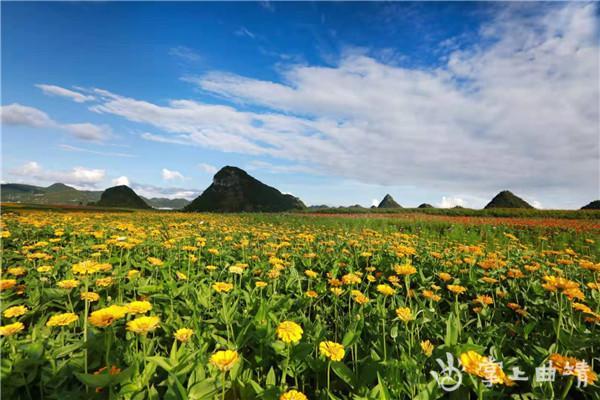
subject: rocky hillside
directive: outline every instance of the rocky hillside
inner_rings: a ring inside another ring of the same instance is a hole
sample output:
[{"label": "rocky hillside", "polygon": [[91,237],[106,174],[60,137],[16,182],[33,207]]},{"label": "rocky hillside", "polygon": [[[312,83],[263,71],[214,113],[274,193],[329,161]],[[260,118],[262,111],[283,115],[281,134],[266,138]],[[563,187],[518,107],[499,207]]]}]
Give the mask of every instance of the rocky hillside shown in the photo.
[{"label": "rocky hillside", "polygon": [[395,201],[391,195],[387,194],[385,196],[379,204],[377,208],[402,208],[402,206]]},{"label": "rocky hillside", "polygon": [[600,210],[600,200],[595,200],[586,205],[581,208],[583,210]]},{"label": "rocky hillside", "polygon": [[136,209],[148,209],[152,208],[129,187],[125,185],[121,185],[108,188],[102,194],[100,199],[96,204],[97,206],[106,207],[112,207]]},{"label": "rocky hillside", "polygon": [[185,207],[184,211],[233,212],[273,212],[300,209],[304,209],[305,205],[297,198],[288,194],[283,194],[278,190],[259,181],[248,174],[240,168],[230,166],[226,166],[216,173],[213,179],[213,183],[198,197]]},{"label": "rocky hillside", "polygon": [[523,208],[531,209],[535,208],[524,200],[507,190],[504,190],[496,195],[485,207],[485,209],[498,208]]}]

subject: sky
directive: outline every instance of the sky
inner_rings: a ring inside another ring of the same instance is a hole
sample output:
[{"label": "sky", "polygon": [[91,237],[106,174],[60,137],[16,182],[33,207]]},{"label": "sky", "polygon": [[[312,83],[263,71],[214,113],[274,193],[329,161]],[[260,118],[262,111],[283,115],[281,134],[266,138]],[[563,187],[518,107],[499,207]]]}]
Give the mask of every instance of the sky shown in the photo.
[{"label": "sky", "polygon": [[59,181],[83,189],[99,190],[118,184],[128,184],[142,196],[194,198],[211,183],[213,174],[224,165],[238,166],[265,183],[301,198],[307,204],[371,206],[390,193],[402,206],[413,207],[425,202],[440,207],[482,207],[498,192],[507,188],[539,208],[578,208],[600,197],[599,52],[599,5],[591,3],[437,3],[329,2],[160,3],[2,2],[1,7],[1,59],[2,181],[46,185]]}]

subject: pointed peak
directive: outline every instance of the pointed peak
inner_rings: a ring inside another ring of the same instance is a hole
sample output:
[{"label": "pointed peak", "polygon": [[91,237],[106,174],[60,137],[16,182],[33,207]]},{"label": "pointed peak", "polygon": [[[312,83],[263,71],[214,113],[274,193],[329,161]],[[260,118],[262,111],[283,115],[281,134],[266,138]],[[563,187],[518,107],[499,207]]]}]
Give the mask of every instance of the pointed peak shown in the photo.
[{"label": "pointed peak", "polygon": [[396,202],[390,194],[386,194],[380,203],[379,202],[378,208],[402,208],[402,206]]},{"label": "pointed peak", "polygon": [[535,208],[521,198],[515,195],[508,190],[503,190],[496,195],[485,207],[485,209],[496,208],[523,208],[531,209]]}]

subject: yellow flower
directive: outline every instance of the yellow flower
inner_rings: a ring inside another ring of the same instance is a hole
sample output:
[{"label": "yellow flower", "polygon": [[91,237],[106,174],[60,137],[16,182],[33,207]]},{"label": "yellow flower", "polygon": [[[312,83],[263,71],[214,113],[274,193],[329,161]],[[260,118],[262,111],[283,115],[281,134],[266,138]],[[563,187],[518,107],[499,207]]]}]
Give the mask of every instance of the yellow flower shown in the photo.
[{"label": "yellow flower", "polygon": [[191,338],[194,333],[195,332],[191,329],[187,328],[179,328],[174,334],[174,336],[178,341],[183,342],[187,342]]},{"label": "yellow flower", "polygon": [[[550,360],[554,369],[562,375],[573,375],[578,376],[579,372],[576,368],[577,365],[581,363],[577,358],[563,356],[557,353],[550,354],[549,360]],[[586,376],[585,379],[587,384],[593,384],[597,380],[597,376],[590,367],[584,372]]]},{"label": "yellow flower", "polygon": [[133,269],[129,270],[127,274],[127,278],[131,280],[132,279],[136,278],[138,276],[140,272],[139,270],[138,270]]},{"label": "yellow flower", "polygon": [[233,284],[225,282],[217,282],[212,285],[213,289],[219,293],[227,293],[233,289]]},{"label": "yellow flower", "polygon": [[310,290],[306,292],[305,295],[310,298],[314,298],[318,297],[317,291],[316,293],[314,290]]},{"label": "yellow flower", "polygon": [[377,286],[377,291],[382,294],[386,296],[394,295],[397,292],[393,288],[386,284],[380,284],[378,285]]},{"label": "yellow flower", "polygon": [[28,310],[26,306],[14,306],[8,308],[3,312],[3,316],[7,318],[12,318],[21,316],[25,314]]},{"label": "yellow flower", "polygon": [[16,322],[11,324],[3,326],[0,326],[0,336],[10,336],[22,331],[24,328],[24,324],[20,322]]},{"label": "yellow flower", "polygon": [[420,342],[420,345],[423,352],[427,357],[431,356],[434,349],[434,347],[432,343],[428,340],[426,340]]},{"label": "yellow flower", "polygon": [[37,268],[37,271],[40,273],[45,273],[50,272],[53,268],[52,266],[46,265],[45,266],[41,266]]},{"label": "yellow flower", "polygon": [[302,336],[303,330],[301,326],[292,321],[285,321],[280,323],[276,330],[276,333],[279,339],[286,343],[295,343],[299,342]]},{"label": "yellow flower", "polygon": [[239,358],[239,356],[237,352],[233,350],[225,350],[223,351],[219,351],[214,354],[210,358],[210,363],[218,369],[223,372],[230,370],[235,365]]},{"label": "yellow flower", "polygon": [[473,351],[469,351],[460,355],[460,360],[464,370],[468,373],[485,379],[493,384],[503,384],[509,386],[515,385],[514,382],[507,377],[499,364],[494,362],[487,357],[481,355]]},{"label": "yellow flower", "polygon": [[449,274],[445,272],[442,272],[438,273],[438,275],[440,278],[441,279],[445,282],[452,280],[452,276]]},{"label": "yellow flower", "polygon": [[94,292],[81,292],[80,296],[81,300],[86,300],[90,302],[93,302],[98,301],[100,297],[99,294],[98,294]]},{"label": "yellow flower", "polygon": [[408,307],[400,307],[395,310],[397,317],[404,322],[408,322],[414,320],[415,318],[412,313],[410,308]]},{"label": "yellow flower", "polygon": [[399,275],[411,275],[415,273],[417,271],[415,267],[409,264],[405,264],[401,265],[397,265],[394,267],[394,271]]},{"label": "yellow flower", "polygon": [[158,327],[160,322],[160,318],[155,316],[143,316],[145,317],[140,317],[131,321],[127,322],[127,330],[131,331],[136,333],[145,335],[149,332],[154,331]]},{"label": "yellow flower", "polygon": [[128,311],[126,307],[115,305],[111,305],[111,306],[92,312],[88,320],[91,324],[97,327],[106,327],[111,325],[114,321],[119,319],[124,318],[127,312]]},{"label": "yellow flower", "polygon": [[96,273],[99,271],[99,264],[93,261],[89,260],[87,261],[83,261],[72,266],[72,272],[76,274],[83,275],[91,274]]},{"label": "yellow flower", "polygon": [[110,277],[100,278],[95,281],[95,284],[100,287],[108,287],[112,285],[113,283],[113,278],[109,276]]},{"label": "yellow flower", "polygon": [[63,314],[58,314],[51,317],[46,324],[46,326],[50,327],[57,326],[65,326],[70,324],[78,320],[79,318],[76,314],[72,313],[61,313]]},{"label": "yellow flower", "polygon": [[152,310],[152,306],[150,302],[146,301],[134,301],[125,305],[126,309],[127,307],[127,312],[131,314],[142,314]]},{"label": "yellow flower", "polygon": [[361,278],[355,273],[350,273],[348,274],[347,274],[342,277],[342,283],[346,285],[358,284],[361,283]]},{"label": "yellow flower", "polygon": [[257,281],[255,285],[259,288],[263,288],[267,286],[268,284],[266,282],[262,281]]},{"label": "yellow flower", "polygon": [[151,265],[156,266],[161,266],[163,265],[163,261],[157,258],[153,257],[148,257],[147,260]]},{"label": "yellow flower", "polygon": [[463,293],[466,292],[467,289],[465,287],[458,285],[447,285],[448,290],[458,295]]},{"label": "yellow flower", "polygon": [[361,305],[365,304],[369,302],[369,298],[363,294],[359,292],[360,293],[353,294],[353,300],[357,303]]},{"label": "yellow flower", "polygon": [[185,273],[177,271],[176,274],[177,278],[180,280],[182,280],[187,281],[188,279],[187,275]]},{"label": "yellow flower", "polygon": [[343,290],[341,288],[333,287],[329,289],[334,295],[339,296],[343,293]]},{"label": "yellow flower", "polygon": [[322,341],[319,345],[320,354],[328,358],[333,361],[341,361],[345,355],[345,351],[343,345],[335,342],[329,341]]},{"label": "yellow flower", "polygon": [[310,270],[305,270],[304,273],[307,277],[311,278],[315,278],[318,277],[318,273],[314,271],[309,269]]},{"label": "yellow flower", "polygon": [[57,284],[58,287],[64,289],[71,289],[76,287],[79,286],[80,282],[78,280],[70,279],[71,280],[67,280],[59,281]]},{"label": "yellow flower", "polygon": [[27,271],[25,268],[21,267],[11,267],[13,268],[8,268],[7,273],[16,277],[24,275],[28,272]]},{"label": "yellow flower", "polygon": [[489,305],[493,304],[493,299],[491,296],[485,295],[479,295],[474,299],[474,303],[478,303],[482,305]]},{"label": "yellow flower", "polygon": [[303,394],[303,393],[296,390],[291,390],[284,393],[280,396],[279,400],[308,400],[307,396]]}]

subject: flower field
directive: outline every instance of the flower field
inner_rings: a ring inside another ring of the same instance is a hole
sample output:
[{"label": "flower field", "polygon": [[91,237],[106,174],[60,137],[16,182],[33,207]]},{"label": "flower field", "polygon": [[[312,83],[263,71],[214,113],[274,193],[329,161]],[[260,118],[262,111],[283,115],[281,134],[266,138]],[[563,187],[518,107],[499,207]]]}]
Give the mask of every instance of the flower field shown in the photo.
[{"label": "flower field", "polygon": [[554,227],[495,225],[380,219],[315,218],[289,215],[211,215],[158,212],[94,212],[11,209],[3,212],[0,340],[2,397],[8,399],[283,399],[435,399],[439,398],[532,399],[600,398],[598,377],[600,350],[600,231]]}]

